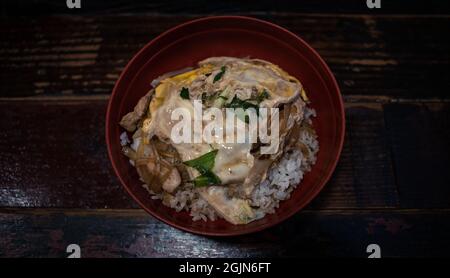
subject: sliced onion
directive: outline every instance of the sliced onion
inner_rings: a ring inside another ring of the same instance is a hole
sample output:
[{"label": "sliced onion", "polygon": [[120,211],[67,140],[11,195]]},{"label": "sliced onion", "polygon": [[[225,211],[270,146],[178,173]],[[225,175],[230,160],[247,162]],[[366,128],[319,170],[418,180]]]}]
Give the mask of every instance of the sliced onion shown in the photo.
[{"label": "sliced onion", "polygon": [[153,192],[157,193],[161,192],[161,183],[160,183],[155,175],[153,175],[148,171],[147,166],[143,165],[145,166],[137,166],[136,168],[138,173],[141,178],[149,187]]},{"label": "sliced onion", "polygon": [[137,139],[143,136],[142,135],[143,132],[141,128],[137,129],[136,131],[132,136],[132,138],[136,140]]},{"label": "sliced onion", "polygon": [[147,164],[149,161],[150,160],[145,158],[142,158],[135,160],[135,165],[138,166],[143,166],[147,165]]},{"label": "sliced onion", "polygon": [[135,159],[136,161],[136,152],[131,148],[127,146],[123,146],[122,149],[123,154],[124,154],[130,159],[134,161]]}]

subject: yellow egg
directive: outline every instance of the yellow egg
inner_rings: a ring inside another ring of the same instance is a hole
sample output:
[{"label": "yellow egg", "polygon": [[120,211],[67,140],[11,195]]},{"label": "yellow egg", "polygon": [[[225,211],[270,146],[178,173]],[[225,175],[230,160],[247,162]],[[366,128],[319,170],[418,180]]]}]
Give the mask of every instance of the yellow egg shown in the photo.
[{"label": "yellow egg", "polygon": [[149,105],[149,109],[152,116],[156,111],[158,107],[159,108],[164,101],[165,96],[167,91],[171,85],[170,83],[162,83],[156,87],[155,91],[155,95],[152,99]]},{"label": "yellow egg", "polygon": [[212,65],[205,65],[200,68],[193,70],[174,76],[162,81],[165,82],[171,81],[177,83],[183,82],[181,83],[185,84],[188,84],[193,82],[199,75],[207,73],[211,71],[213,67]]},{"label": "yellow egg", "polygon": [[300,94],[302,98],[305,102],[308,102],[309,100],[306,94],[306,92],[302,87]]},{"label": "yellow egg", "polygon": [[192,80],[196,78],[197,76],[198,69],[196,70],[194,70],[183,73],[172,77],[165,80],[162,81],[164,82],[171,81],[176,82]]}]

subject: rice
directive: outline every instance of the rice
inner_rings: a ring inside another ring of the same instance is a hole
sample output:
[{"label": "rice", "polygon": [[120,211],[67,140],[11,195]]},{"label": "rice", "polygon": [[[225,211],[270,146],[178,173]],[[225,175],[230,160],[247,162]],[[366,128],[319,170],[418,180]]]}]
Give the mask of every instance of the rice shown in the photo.
[{"label": "rice", "polygon": [[120,142],[121,146],[125,146],[129,144],[130,142],[130,141],[126,132],[124,132],[120,134]]},{"label": "rice", "polygon": [[[316,158],[319,147],[317,136],[302,130],[299,141],[307,148],[305,152],[298,150],[290,151],[286,152],[275,167],[269,170],[266,180],[260,183],[253,191],[250,197],[250,204],[255,210],[257,218],[263,218],[266,214],[274,213],[280,202],[289,198],[291,193],[300,183],[305,173],[311,170],[312,165],[316,163]],[[153,199],[161,199],[163,204],[172,208],[179,212],[183,210],[188,211],[192,217],[193,221],[201,220],[205,221],[209,220],[213,221],[220,217],[212,207],[204,200],[193,186],[189,184],[185,185],[178,190],[173,197],[165,197],[161,194],[155,194],[144,184],[143,186],[149,191]],[[305,108],[304,119],[306,123],[311,124],[311,117],[316,117],[315,109]],[[136,148],[135,139],[131,145]]]}]

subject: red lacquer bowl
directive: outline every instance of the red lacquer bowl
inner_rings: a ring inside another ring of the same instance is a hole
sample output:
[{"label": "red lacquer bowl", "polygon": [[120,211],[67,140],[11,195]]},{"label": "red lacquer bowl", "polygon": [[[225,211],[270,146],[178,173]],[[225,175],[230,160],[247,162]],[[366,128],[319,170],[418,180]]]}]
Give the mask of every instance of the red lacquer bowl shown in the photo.
[{"label": "red lacquer bowl", "polygon": [[[125,68],[115,86],[108,105],[106,120],[106,140],[110,160],[117,176],[130,195],[151,215],[168,224],[180,229],[198,234],[218,236],[227,236],[243,234],[259,231],[281,222],[294,214],[307,205],[321,190],[329,179],[336,166],[343,145],[345,124],[343,103],[336,80],[328,67],[318,54],[304,41],[294,34],[272,23],[252,18],[236,16],[220,16],[199,19],[185,23],[173,28],[154,39],[135,55]],[[129,163],[127,158],[122,154],[119,137],[122,130],[118,124],[123,115],[132,110],[137,102],[151,87],[150,82],[161,74],[190,66],[195,66],[198,61],[213,56],[226,56],[260,58],[276,64],[301,81],[304,86],[314,108],[317,112],[317,117],[312,121],[318,134],[320,149],[316,163],[311,172],[307,173],[300,185],[293,192],[290,199],[282,202],[274,214],[269,214],[264,218],[246,225],[233,225],[223,220],[211,221],[193,221],[187,212],[178,212],[161,204],[160,200],[152,200],[146,190],[142,187],[135,169]]]}]

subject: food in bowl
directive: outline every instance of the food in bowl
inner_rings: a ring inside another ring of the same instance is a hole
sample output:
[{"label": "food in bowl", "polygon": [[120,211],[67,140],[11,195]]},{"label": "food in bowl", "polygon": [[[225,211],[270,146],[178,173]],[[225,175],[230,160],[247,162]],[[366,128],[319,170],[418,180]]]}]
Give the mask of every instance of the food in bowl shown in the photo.
[{"label": "food in bowl", "polygon": [[[123,152],[137,171],[144,186],[155,199],[161,199],[163,204],[179,211],[188,210],[193,220],[215,220],[220,217],[235,225],[244,224],[262,218],[268,213],[274,213],[280,202],[289,198],[290,194],[301,181],[305,172],[310,171],[315,162],[319,146],[316,133],[312,125],[312,119],[315,115],[301,82],[271,62],[257,59],[226,57],[211,57],[199,62],[197,68],[188,68],[165,74],[150,82],[153,88],[139,100],[134,109],[123,117],[119,124],[126,130],[120,137]],[[200,114],[202,110],[208,111]]]}]

